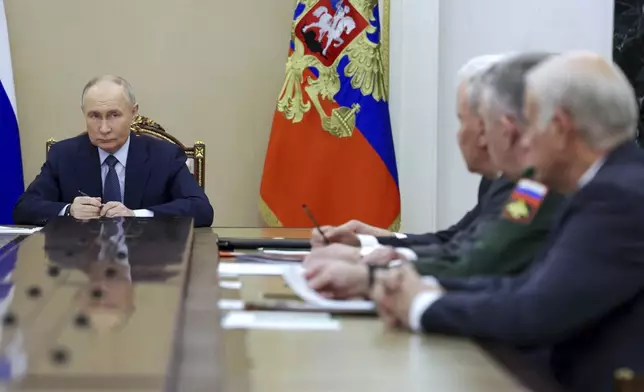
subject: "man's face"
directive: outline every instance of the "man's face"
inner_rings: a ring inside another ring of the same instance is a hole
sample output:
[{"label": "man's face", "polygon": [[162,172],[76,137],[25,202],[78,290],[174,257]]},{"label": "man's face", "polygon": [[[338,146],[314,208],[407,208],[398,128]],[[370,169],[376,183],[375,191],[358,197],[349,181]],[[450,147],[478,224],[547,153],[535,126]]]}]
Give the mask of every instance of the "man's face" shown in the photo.
[{"label": "man's face", "polygon": [[524,170],[524,162],[522,161],[524,153],[520,145],[520,138],[521,132],[515,120],[506,115],[500,115],[495,111],[491,111],[489,99],[486,97],[482,102],[480,107],[479,114],[484,121],[484,132],[487,145],[487,150],[493,165],[505,174],[513,178],[518,178]]},{"label": "man's face", "polygon": [[86,93],[83,102],[83,111],[86,122],[87,131],[92,144],[110,153],[114,153],[125,144],[130,133],[130,127],[138,111],[138,107],[127,101],[124,89],[120,86],[109,81],[102,81],[90,88]]},{"label": "man's face", "polygon": [[460,126],[457,137],[458,137],[459,146],[467,167],[470,172],[478,173],[482,168],[484,163],[487,159],[487,150],[482,121],[479,116],[471,112],[469,105],[467,94],[467,86],[464,82],[459,88],[457,94],[457,107]]},{"label": "man's face", "polygon": [[522,141],[522,146],[525,150],[525,156],[526,164],[535,169],[535,179],[547,185],[556,187],[560,182],[563,167],[565,167],[566,153],[566,146],[565,141],[559,129],[559,125],[554,116],[548,123],[543,127],[539,118],[540,114],[540,109],[538,103],[533,95],[527,90],[525,99],[524,112],[527,123],[527,127],[523,135]]}]

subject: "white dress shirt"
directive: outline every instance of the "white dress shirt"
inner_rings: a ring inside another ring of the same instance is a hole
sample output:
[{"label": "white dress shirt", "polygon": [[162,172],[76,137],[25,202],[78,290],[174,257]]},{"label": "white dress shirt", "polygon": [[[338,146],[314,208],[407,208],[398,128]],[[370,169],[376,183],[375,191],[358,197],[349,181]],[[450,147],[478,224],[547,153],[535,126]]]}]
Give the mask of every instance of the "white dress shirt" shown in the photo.
[{"label": "white dress shirt", "polygon": [[[438,290],[436,291],[427,291],[419,293],[413,300],[409,310],[408,320],[410,328],[417,333],[422,330],[421,322],[422,316],[432,304],[441,298],[443,294]],[[594,162],[580,178],[578,182],[579,189],[586,185],[592,180],[603,165],[605,161],[605,158],[601,158]],[[433,276],[423,277],[423,282],[427,284],[439,286],[438,282]]]},{"label": "white dress shirt", "polygon": [[[124,194],[126,178],[126,172],[127,160],[129,151],[130,139],[130,135],[124,145],[118,150],[115,153],[111,154],[97,147],[101,168],[101,182],[104,188],[105,180],[109,170],[109,166],[105,162],[105,161],[109,155],[113,155],[118,161],[115,166],[115,170],[119,181],[121,196],[121,200],[124,201]],[[155,215],[151,210],[144,209],[133,210],[135,217],[152,217]],[[60,216],[64,215],[66,209],[69,205],[68,203],[59,213]]]}]

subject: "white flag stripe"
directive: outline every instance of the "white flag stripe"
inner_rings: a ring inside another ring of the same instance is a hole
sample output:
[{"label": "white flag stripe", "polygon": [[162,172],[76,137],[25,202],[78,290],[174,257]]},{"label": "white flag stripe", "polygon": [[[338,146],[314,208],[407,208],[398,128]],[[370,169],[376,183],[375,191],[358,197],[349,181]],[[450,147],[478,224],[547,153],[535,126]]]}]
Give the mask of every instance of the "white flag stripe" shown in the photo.
[{"label": "white flag stripe", "polygon": [[12,105],[14,112],[17,118],[17,112],[14,83],[12,69],[9,41],[6,17],[4,4],[4,0],[0,0],[0,79]]},{"label": "white flag stripe", "polygon": [[519,189],[523,189],[530,192],[534,193],[538,195],[542,195],[546,194],[548,188],[544,185],[535,181],[527,179],[521,179],[518,185]]}]

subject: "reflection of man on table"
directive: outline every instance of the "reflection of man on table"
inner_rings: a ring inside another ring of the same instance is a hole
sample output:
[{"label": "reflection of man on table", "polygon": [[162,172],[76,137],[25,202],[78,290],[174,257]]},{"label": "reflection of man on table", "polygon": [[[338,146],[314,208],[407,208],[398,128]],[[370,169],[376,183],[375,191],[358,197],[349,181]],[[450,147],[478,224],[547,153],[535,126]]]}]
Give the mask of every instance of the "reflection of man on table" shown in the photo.
[{"label": "reflection of man on table", "polygon": [[134,290],[132,282],[128,248],[126,241],[123,218],[118,218],[103,224],[97,242],[100,247],[96,261],[88,264],[87,276],[89,277],[89,285],[78,293],[81,310],[87,312],[96,327],[112,328],[123,325],[134,311]]}]

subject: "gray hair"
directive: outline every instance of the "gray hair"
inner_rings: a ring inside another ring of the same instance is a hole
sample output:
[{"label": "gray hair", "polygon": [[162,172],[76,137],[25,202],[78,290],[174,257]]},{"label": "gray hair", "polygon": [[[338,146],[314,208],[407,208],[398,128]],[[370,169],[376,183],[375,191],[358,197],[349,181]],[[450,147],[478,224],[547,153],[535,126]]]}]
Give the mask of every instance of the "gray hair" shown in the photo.
[{"label": "gray hair", "polygon": [[505,115],[509,115],[515,118],[521,125],[525,122],[523,111],[525,88],[525,74],[536,66],[551,57],[553,54],[545,52],[532,52],[512,56],[497,63],[480,75],[476,82],[481,93],[481,100],[485,100],[489,106],[489,110],[486,116],[490,114],[496,116]]},{"label": "gray hair", "polygon": [[92,78],[90,81],[89,80],[83,89],[81,97],[81,107],[83,106],[84,98],[88,90],[100,82],[104,81],[108,81],[122,87],[125,93],[125,96],[129,104],[133,106],[137,103],[135,95],[132,87],[129,82],[125,79],[121,77],[112,75],[103,75]]},{"label": "gray hair", "polygon": [[493,65],[507,57],[507,54],[489,54],[476,57],[471,59],[464,65],[460,69],[457,74],[457,86],[467,83],[466,92],[469,109],[476,112],[480,101],[480,91],[478,87],[478,83],[475,83],[476,79]]},{"label": "gray hair", "polygon": [[639,105],[633,88],[620,68],[616,65],[603,59],[599,55],[581,52],[572,52],[566,55],[558,56],[543,63],[528,73],[526,81],[528,88],[539,106],[539,122],[543,128],[551,121],[557,109],[565,110],[574,120],[584,140],[591,146],[601,149],[609,149],[624,141],[635,137],[639,113]]}]

